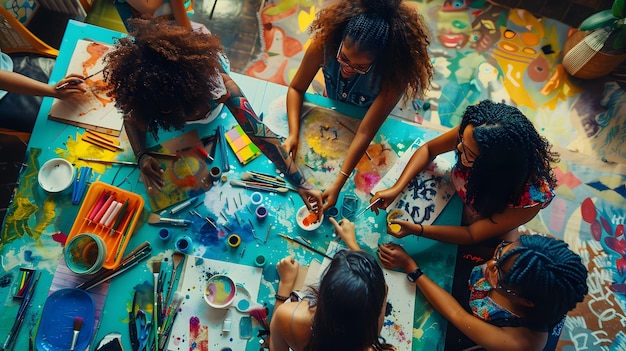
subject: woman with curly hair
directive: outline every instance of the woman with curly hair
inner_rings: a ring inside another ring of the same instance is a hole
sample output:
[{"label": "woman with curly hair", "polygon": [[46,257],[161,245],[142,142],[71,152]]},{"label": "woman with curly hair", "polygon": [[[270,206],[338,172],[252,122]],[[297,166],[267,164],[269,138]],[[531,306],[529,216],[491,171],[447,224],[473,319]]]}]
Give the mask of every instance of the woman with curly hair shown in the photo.
[{"label": "woman with curly hair", "polygon": [[380,127],[404,93],[405,101],[420,97],[429,86],[433,71],[427,50],[429,43],[427,27],[422,17],[412,8],[400,0],[340,0],[322,9],[311,25],[312,40],[293,79],[289,86],[286,100],[289,131],[289,135],[283,143],[284,148],[295,158],[299,139],[301,109],[306,91],[320,68],[324,72],[325,95],[332,99],[366,108],[362,121],[350,146],[340,171],[332,185],[323,192],[324,209],[334,205],[342,188]]},{"label": "woman with curly hair", "polygon": [[566,242],[554,238],[538,235],[522,235],[514,241],[502,241],[493,251],[489,261],[473,268],[464,290],[465,296],[469,296],[469,308],[464,309],[450,294],[431,280],[401,246],[392,243],[380,245],[378,255],[384,267],[392,269],[400,268],[407,272],[409,281],[413,282],[433,307],[450,322],[448,329],[453,325],[466,336],[452,344],[446,341],[446,350],[486,350],[529,351],[554,350],[562,329],[566,314],[583,300],[588,291],[586,280],[588,272],[579,255],[570,250]]},{"label": "woman with curly hair", "polygon": [[306,181],[289,156],[283,149],[277,136],[260,121],[238,86],[225,71],[225,58],[218,38],[214,35],[199,32],[177,25],[166,18],[158,18],[153,20],[129,19],[129,36],[117,40],[114,50],[105,57],[104,78],[112,87],[111,95],[115,97],[116,105],[125,115],[124,127],[140,168],[148,192],[160,189],[164,186],[163,172],[158,161],[146,152],[146,133],[150,132],[158,141],[158,130],[182,129],[186,123],[208,120],[219,103],[224,103],[244,130],[252,140],[296,188],[307,205],[311,207],[310,196],[321,202],[321,193]]},{"label": "woman with curly hair", "polygon": [[[276,265],[280,278],[276,298],[276,302],[270,325],[270,351],[313,351],[317,350],[332,351],[372,351],[395,350],[393,346],[387,344],[380,337],[387,305],[387,287],[382,269],[373,256],[357,249],[353,250],[349,246],[350,250],[342,250],[336,253],[321,279],[318,286],[310,287],[303,292],[293,291],[298,272],[299,263],[290,256],[283,259]],[[340,237],[354,237],[354,224],[344,219],[339,225],[333,218],[330,219]]]}]

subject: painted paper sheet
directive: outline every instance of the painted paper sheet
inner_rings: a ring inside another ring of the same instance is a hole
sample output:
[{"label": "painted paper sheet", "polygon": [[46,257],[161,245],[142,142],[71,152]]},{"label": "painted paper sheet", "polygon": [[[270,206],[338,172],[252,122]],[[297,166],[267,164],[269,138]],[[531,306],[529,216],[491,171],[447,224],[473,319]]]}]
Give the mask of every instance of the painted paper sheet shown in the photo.
[{"label": "painted paper sheet", "polygon": [[[216,309],[209,306],[205,301],[203,296],[205,285],[209,278],[216,274],[226,274],[237,284],[243,285],[253,300],[257,299],[262,276],[262,268],[237,264],[194,256],[186,256],[181,279],[178,289],[185,297],[174,323],[168,346],[168,351],[197,351],[220,350],[227,348],[234,350],[245,350],[247,340],[239,338],[239,320],[247,314],[239,312],[233,307],[229,309]],[[223,332],[223,323],[227,312],[231,314],[231,332]]]},{"label": "painted paper sheet", "polygon": [[[383,268],[386,283],[389,287],[387,299],[387,306],[381,336],[389,343],[395,346],[398,351],[410,351],[413,337],[413,331],[415,302],[416,286],[408,281],[405,273],[389,270]],[[304,281],[304,286],[311,285],[317,285],[321,278],[321,276],[332,260],[325,258],[321,263],[317,260],[313,260],[309,267],[307,275]],[[338,243],[333,241],[329,245],[327,252],[328,256],[333,256],[338,250],[346,248],[338,245]]]},{"label": "painted paper sheet", "polygon": [[114,105],[114,99],[106,94],[112,89],[104,82],[102,71],[104,66],[103,57],[112,49],[111,45],[80,39],[77,43],[65,75],[76,74],[85,77],[96,74],[81,83],[87,90],[82,94],[75,94],[63,100],[55,99],[49,113],[50,119],[117,136],[119,136],[123,123],[123,116]]},{"label": "painted paper sheet", "polygon": [[164,171],[163,177],[166,182],[162,189],[146,189],[151,205],[152,211],[158,211],[206,192],[211,187],[212,182],[209,178],[209,171],[203,155],[197,148],[202,147],[202,143],[199,138],[197,130],[193,130],[179,136],[164,142],[160,145],[149,149],[160,154],[152,154],[161,163],[161,167]]},{"label": "painted paper sheet", "polygon": [[[451,161],[450,160],[452,153],[437,156],[435,159],[426,169],[415,176],[396,198],[393,203],[388,206],[387,212],[397,209],[403,210],[409,214],[415,223],[426,224],[432,224],[445,207],[455,193],[455,190],[450,178]],[[404,153],[396,163],[370,192],[373,194],[380,190],[386,189],[394,185],[411,158],[415,150],[426,141],[421,138],[417,138],[413,143]]]}]

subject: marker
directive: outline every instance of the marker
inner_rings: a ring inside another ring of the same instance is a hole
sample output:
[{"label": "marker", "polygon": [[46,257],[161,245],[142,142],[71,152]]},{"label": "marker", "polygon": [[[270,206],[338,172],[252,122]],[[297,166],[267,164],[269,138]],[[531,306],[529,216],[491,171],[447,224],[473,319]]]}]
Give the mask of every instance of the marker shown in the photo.
[{"label": "marker", "polygon": [[171,213],[172,215],[177,213],[186,207],[197,201],[197,197],[188,200],[176,206],[169,211],[170,215]]}]

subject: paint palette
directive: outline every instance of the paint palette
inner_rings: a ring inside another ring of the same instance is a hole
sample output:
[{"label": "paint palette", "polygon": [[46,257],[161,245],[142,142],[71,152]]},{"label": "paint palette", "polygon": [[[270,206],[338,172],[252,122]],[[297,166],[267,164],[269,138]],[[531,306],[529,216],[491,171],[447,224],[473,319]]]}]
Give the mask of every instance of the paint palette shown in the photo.
[{"label": "paint palette", "polygon": [[68,244],[75,237],[82,233],[89,233],[102,239],[106,248],[106,255],[102,267],[108,269],[113,269],[120,265],[125,250],[144,205],[144,201],[142,197],[136,194],[110,185],[102,182],[97,181],[91,184],[67,238]]},{"label": "paint palette", "polygon": [[314,212],[310,212],[308,208],[304,205],[297,211],[296,216],[296,221],[300,227],[304,230],[308,231],[312,231],[320,227],[323,219],[323,212],[320,216],[319,220],[316,222],[316,215]]},{"label": "paint palette", "polygon": [[237,125],[225,134],[226,139],[228,143],[234,152],[240,162],[244,165],[248,163],[260,155],[261,153],[260,149],[252,142],[248,136],[239,125]]},{"label": "paint palette", "polygon": [[226,275],[220,274],[214,274],[208,281],[204,290],[204,298],[207,303],[210,306],[214,308],[226,308],[232,303],[235,297],[236,287],[234,281]]}]

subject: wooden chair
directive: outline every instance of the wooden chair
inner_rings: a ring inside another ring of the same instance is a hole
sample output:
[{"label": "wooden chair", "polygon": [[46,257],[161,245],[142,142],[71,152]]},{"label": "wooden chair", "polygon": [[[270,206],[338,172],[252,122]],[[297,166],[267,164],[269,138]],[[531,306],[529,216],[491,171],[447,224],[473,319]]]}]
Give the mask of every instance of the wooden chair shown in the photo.
[{"label": "wooden chair", "polygon": [[0,6],[0,49],[6,53],[32,53],[53,58],[58,57],[58,50],[50,46],[41,40],[31,32],[8,11],[2,6]]}]

